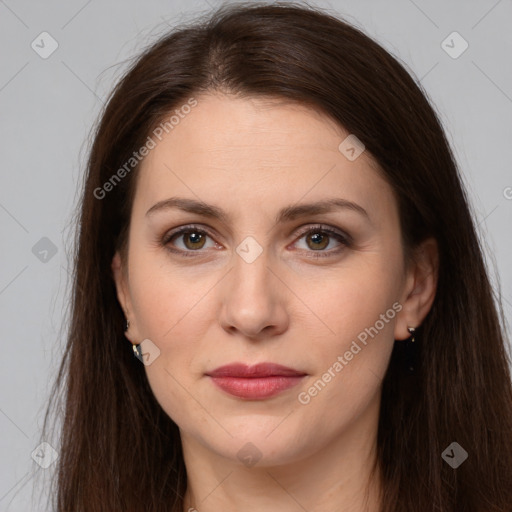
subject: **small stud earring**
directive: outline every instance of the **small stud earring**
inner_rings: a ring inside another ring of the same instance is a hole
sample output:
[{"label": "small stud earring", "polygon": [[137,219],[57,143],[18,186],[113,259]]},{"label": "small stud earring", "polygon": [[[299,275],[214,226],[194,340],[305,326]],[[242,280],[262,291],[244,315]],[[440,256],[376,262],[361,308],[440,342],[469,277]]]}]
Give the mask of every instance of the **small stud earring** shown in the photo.
[{"label": "small stud earring", "polygon": [[141,344],[132,344],[132,348],[135,356],[136,357],[141,361],[143,361],[143,357],[142,353]]},{"label": "small stud earring", "polygon": [[124,330],[125,332],[128,331],[130,324],[129,320],[127,318],[126,320]]},{"label": "small stud earring", "polygon": [[406,327],[411,335],[410,338],[406,339],[404,343],[405,370],[408,375],[414,375],[417,369],[418,347],[416,342],[415,337],[416,328],[410,327]]}]

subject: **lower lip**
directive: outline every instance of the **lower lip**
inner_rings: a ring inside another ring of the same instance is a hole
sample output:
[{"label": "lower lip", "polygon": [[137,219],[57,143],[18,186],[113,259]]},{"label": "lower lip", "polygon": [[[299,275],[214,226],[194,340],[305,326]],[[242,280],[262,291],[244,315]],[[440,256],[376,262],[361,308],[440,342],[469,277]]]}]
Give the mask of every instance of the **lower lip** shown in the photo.
[{"label": "lower lip", "polygon": [[298,384],[304,376],[271,376],[267,377],[253,377],[249,378],[235,377],[211,377],[212,381],[220,388],[224,391],[236,397],[255,400],[268,398],[276,395]]}]

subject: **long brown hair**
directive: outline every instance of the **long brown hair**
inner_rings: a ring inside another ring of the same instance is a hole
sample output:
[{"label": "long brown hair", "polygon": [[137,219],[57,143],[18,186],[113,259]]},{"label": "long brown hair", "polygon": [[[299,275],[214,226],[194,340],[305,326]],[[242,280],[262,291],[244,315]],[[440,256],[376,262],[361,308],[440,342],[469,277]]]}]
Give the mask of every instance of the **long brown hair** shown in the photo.
[{"label": "long brown hair", "polygon": [[[419,366],[415,376],[404,375],[396,348],[383,383],[378,435],[378,460],[383,482],[382,512],[455,511],[504,512],[512,509],[512,389],[504,318],[499,296],[492,291],[466,192],[438,117],[425,92],[396,59],[357,28],[318,8],[289,2],[268,4],[259,2],[223,6],[214,13],[172,31],[142,53],[112,91],[94,134],[78,212],[72,295],[67,343],[48,413],[62,394],[62,429],[54,497],[57,511],[182,511],[186,477],[178,428],[155,400],[141,363],[135,358],[123,334],[124,315],[117,300],[110,264],[116,249],[125,247],[137,169],[137,164],[100,199],[98,192],[145,142],[152,129],[173,110],[195,96],[214,91],[245,97],[273,97],[306,104],[326,114],[362,141],[395,193],[398,202],[405,255],[429,235],[438,241],[440,261],[436,299],[420,330]],[[468,459],[455,470],[441,458],[442,452],[454,441],[467,451]]]}]

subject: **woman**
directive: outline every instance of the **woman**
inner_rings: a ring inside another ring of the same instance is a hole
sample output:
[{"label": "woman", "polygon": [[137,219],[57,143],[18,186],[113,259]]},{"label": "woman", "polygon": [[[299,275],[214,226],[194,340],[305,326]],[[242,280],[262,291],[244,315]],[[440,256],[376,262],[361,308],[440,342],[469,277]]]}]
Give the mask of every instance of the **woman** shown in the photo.
[{"label": "woman", "polygon": [[512,392],[503,318],[498,314],[464,188],[438,118],[420,88],[396,60],[359,30],[317,9],[290,4],[257,4],[223,7],[210,18],[172,32],[144,52],[116,86],[103,113],[91,149],[80,209],[73,302],[68,347],[56,386],[66,386],[65,410],[57,478],[56,509],[60,511],[225,511],[244,510],[317,511],[507,511],[512,507]]}]

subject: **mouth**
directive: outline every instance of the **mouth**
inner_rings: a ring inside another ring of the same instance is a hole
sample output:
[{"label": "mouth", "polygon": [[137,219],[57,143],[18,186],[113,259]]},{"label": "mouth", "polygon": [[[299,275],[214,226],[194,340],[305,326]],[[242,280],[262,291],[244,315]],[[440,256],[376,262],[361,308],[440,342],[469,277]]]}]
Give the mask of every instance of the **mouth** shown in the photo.
[{"label": "mouth", "polygon": [[236,363],[220,367],[206,374],[218,388],[231,395],[240,398],[251,400],[260,400],[272,397],[298,384],[307,374],[303,372],[287,367],[273,363],[261,363],[253,366],[249,366],[242,363]]}]

